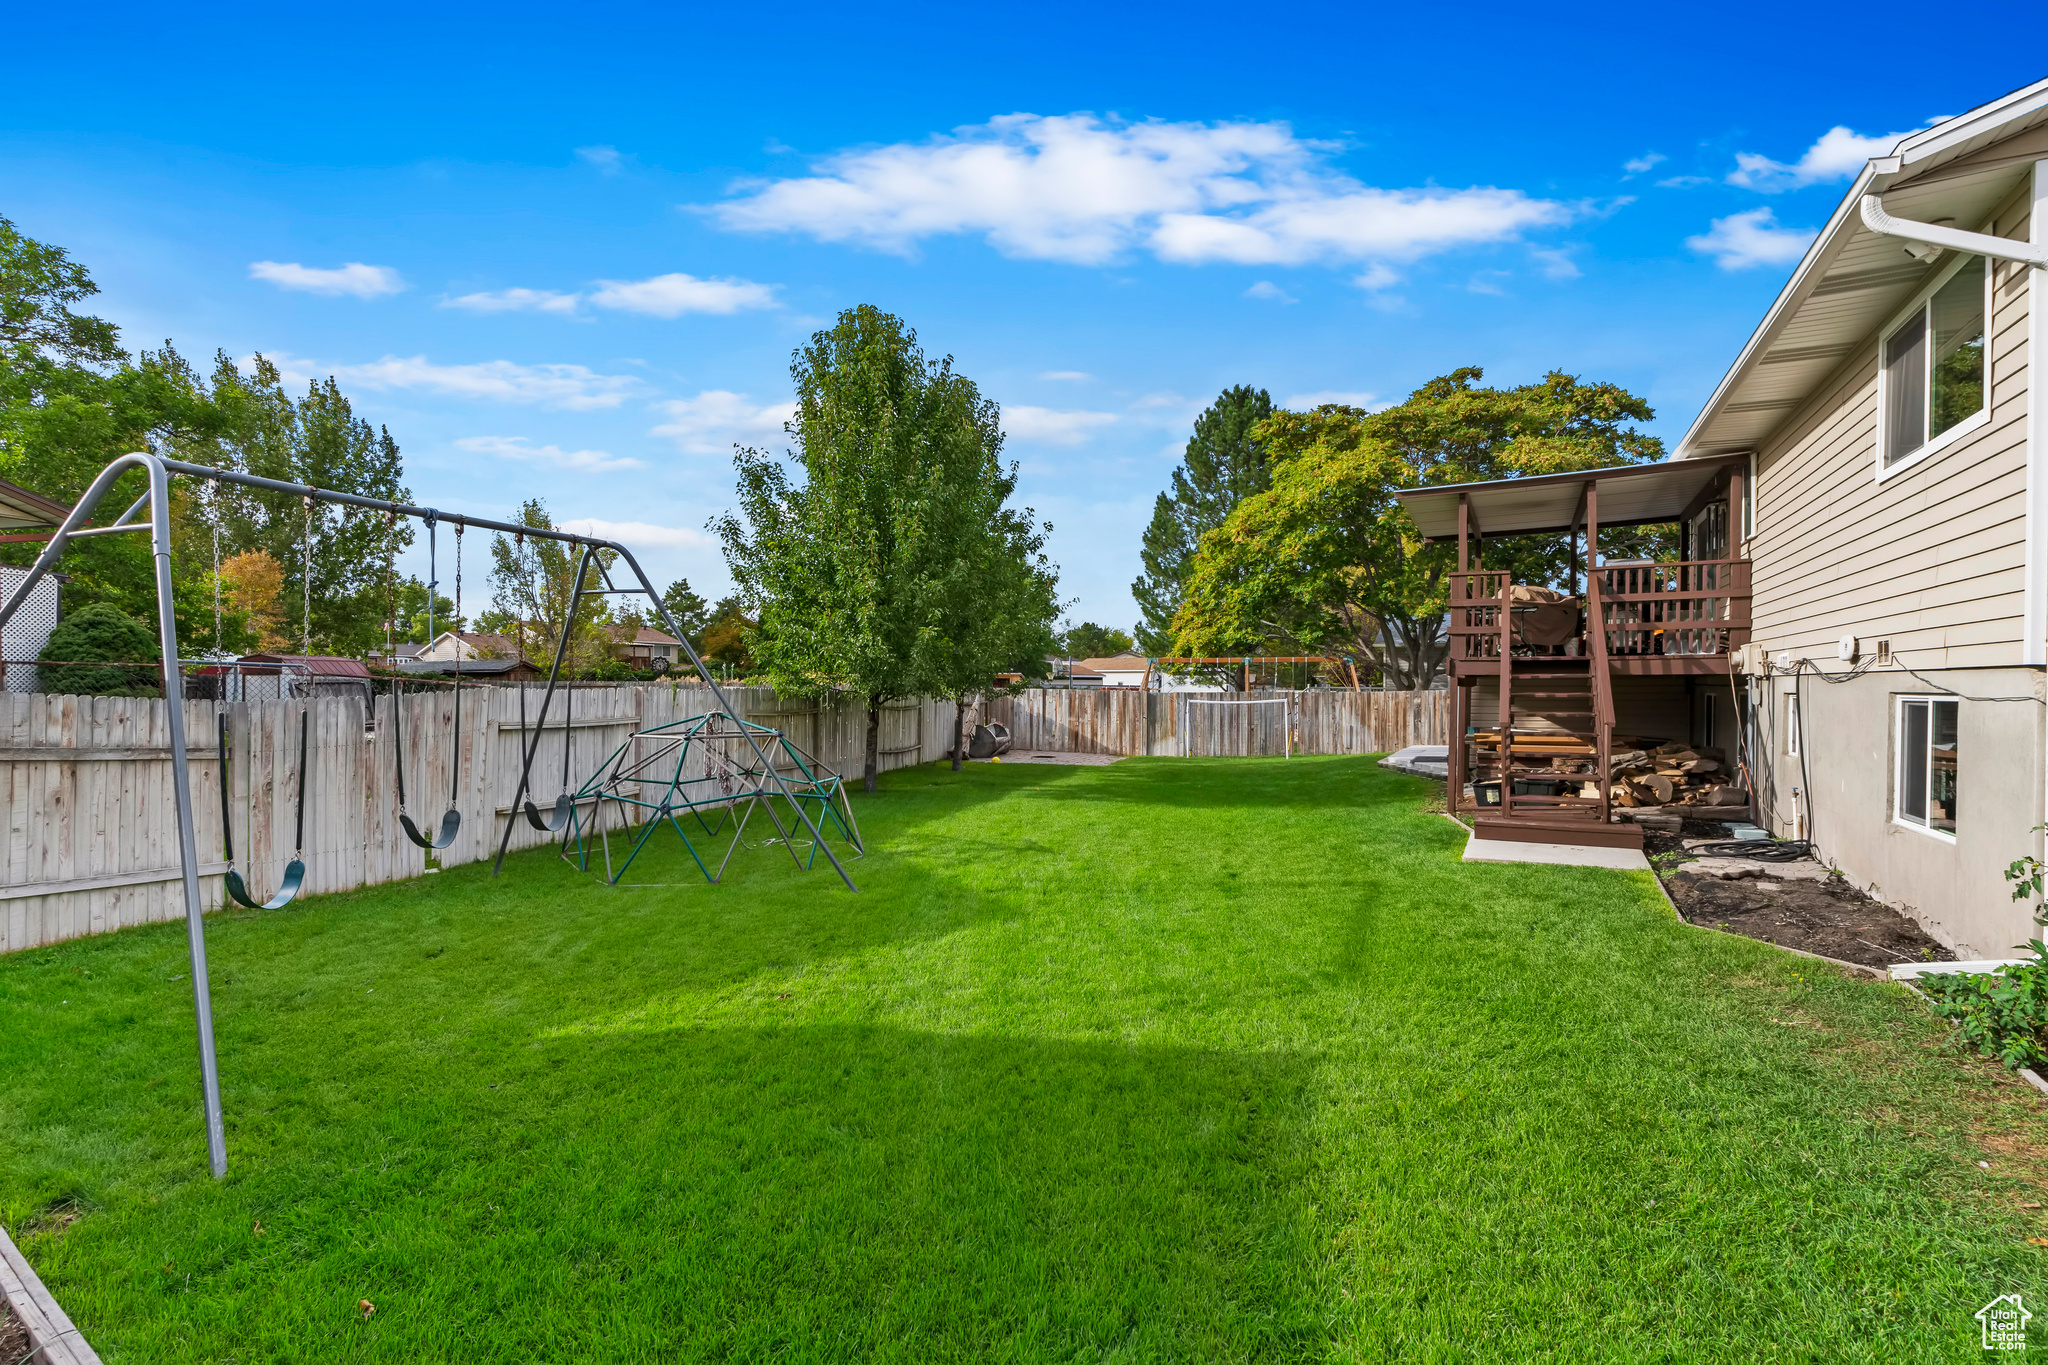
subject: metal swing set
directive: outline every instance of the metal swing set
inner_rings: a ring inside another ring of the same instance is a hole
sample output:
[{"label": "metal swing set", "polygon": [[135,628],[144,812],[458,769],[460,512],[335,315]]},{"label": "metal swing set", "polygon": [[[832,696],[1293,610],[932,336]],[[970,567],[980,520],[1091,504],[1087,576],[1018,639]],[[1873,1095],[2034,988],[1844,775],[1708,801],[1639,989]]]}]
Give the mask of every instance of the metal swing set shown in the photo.
[{"label": "metal swing set", "polygon": [[[818,765],[798,763],[799,780],[793,784],[769,754],[778,741],[786,758],[798,753],[778,732],[750,723],[736,711],[628,549],[616,542],[459,514],[163,458],[148,451],[118,456],[99,473],[0,608],[0,628],[21,609],[42,579],[55,569],[71,542],[97,536],[145,532],[150,534],[176,822],[210,1169],[217,1179],[226,1176],[227,1155],[207,963],[202,899],[173,587],[170,480],[179,477],[300,496],[308,509],[308,539],[314,503],[363,508],[424,521],[431,539],[440,519],[453,520],[459,537],[466,527],[552,540],[581,549],[576,585],[549,680],[548,697],[556,690],[576,601],[584,594],[585,571],[594,554],[611,551],[630,568],[638,587],[617,588],[599,563],[608,593],[645,596],[713,695],[717,709],[696,720],[718,721],[721,735],[743,745],[752,762],[734,768],[725,807],[745,805],[739,828],[756,807],[764,808],[796,866],[808,869],[821,851],[850,891],[858,889],[826,840],[819,818],[837,822],[831,797],[838,796],[843,832],[857,852],[861,848],[842,786],[820,781]],[[526,797],[541,729],[524,751],[519,788],[493,870],[501,869],[513,819],[522,816],[543,829],[575,830],[576,798],[566,791],[546,817]],[[146,492],[107,526],[89,526],[92,514],[123,474],[139,470],[147,481]],[[461,820],[452,797],[459,788],[459,753],[450,805],[432,842],[406,817],[406,836],[425,849],[451,844]],[[297,894],[306,873],[300,847],[277,894],[258,908],[281,908]],[[301,715],[298,818],[302,845],[308,717]],[[651,810],[702,816],[711,801],[652,803]],[[239,876],[231,873],[229,893],[245,906],[254,900]],[[798,833],[809,834],[809,860],[797,852]],[[785,827],[774,803],[778,797],[795,819]],[[660,820],[647,818],[639,843]],[[544,726],[549,703],[544,698],[540,724]],[[136,519],[147,505],[148,520]],[[606,798],[593,791],[599,808]]]}]

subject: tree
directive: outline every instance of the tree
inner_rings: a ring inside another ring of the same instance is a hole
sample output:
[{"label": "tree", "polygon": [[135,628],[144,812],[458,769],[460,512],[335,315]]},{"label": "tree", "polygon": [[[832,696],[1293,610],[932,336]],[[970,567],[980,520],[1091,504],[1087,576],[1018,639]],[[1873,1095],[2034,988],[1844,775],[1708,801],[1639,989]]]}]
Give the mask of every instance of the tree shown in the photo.
[{"label": "tree", "polygon": [[1000,461],[1003,439],[999,408],[962,375],[934,375],[925,466],[927,479],[949,491],[933,503],[927,519],[929,628],[923,635],[925,690],[954,701],[952,760],[956,772],[962,764],[966,712],[972,698],[995,689],[997,673],[1016,671],[1043,676],[1052,623],[1058,614],[1057,571],[1042,552],[1050,526],[1038,524],[1032,511],[1007,505],[1017,485],[1017,467]]},{"label": "tree", "polygon": [[662,595],[661,602],[669,615],[694,646],[708,623],[707,606],[703,598],[692,590],[686,578],[680,578],[671,583]]},{"label": "tree", "polygon": [[84,267],[71,261],[65,249],[47,245],[23,236],[11,221],[0,216],[0,345],[15,364],[30,356],[41,356],[58,364],[98,368],[119,364],[127,358],[119,347],[116,327],[100,319],[73,313],[70,307],[99,291]]},{"label": "tree", "polygon": [[739,510],[713,520],[742,599],[759,614],[751,649],[773,685],[785,695],[853,694],[864,701],[868,715],[864,786],[875,790],[881,710],[888,700],[922,691],[934,673],[947,573],[949,500],[962,495],[948,480],[960,463],[944,447],[987,441],[981,426],[993,409],[953,375],[951,359],[928,360],[900,319],[864,304],[846,311],[792,358],[797,413],[785,429],[797,447],[790,458],[803,477],[794,481],[782,461],[760,450],[737,449]]},{"label": "tree", "polygon": [[700,633],[699,655],[708,663],[720,664],[738,676],[744,676],[752,670],[754,661],[749,642],[759,623],[746,615],[739,600],[728,596],[719,602],[709,615]]},{"label": "tree", "polygon": [[[209,383],[170,346],[130,359],[111,324],[73,311],[97,290],[86,271],[58,248],[33,241],[0,218],[0,476],[56,499],[74,502],[112,458],[145,448],[194,462],[407,502],[396,442],[356,417],[330,377],[296,402],[285,394],[276,368],[259,356],[249,376],[220,354]],[[173,603],[182,639],[214,636],[213,560],[260,550],[278,564],[284,579],[279,599],[289,637],[304,639],[306,603],[315,648],[359,654],[380,641],[386,557],[410,541],[410,528],[369,510],[316,505],[309,545],[305,511],[297,495],[179,483],[172,485]],[[108,602],[155,628],[155,569],[147,537],[115,536],[78,541],[66,550],[67,604]],[[105,497],[101,514],[110,516],[145,491],[140,471],[124,475]],[[26,563],[39,546],[0,546],[0,562]]]},{"label": "tree", "polygon": [[41,685],[47,691],[78,695],[159,696],[161,664],[152,662],[159,648],[155,635],[138,621],[108,603],[94,603],[66,616],[49,636],[38,658],[46,664],[103,664],[98,667],[43,667]]},{"label": "tree", "polygon": [[[121,348],[114,324],[73,311],[98,288],[63,249],[37,242],[0,217],[0,476],[56,500],[74,503],[113,457],[139,449],[162,449],[173,437],[209,431],[218,417],[184,360],[170,347],[132,359]],[[155,630],[155,580],[151,545],[145,536],[112,536],[78,541],[68,548],[63,566],[69,607],[107,601]],[[212,629],[212,584],[180,556],[172,601],[182,635]],[[140,471],[124,475],[103,500],[113,515],[147,489]],[[26,565],[42,550],[40,544],[0,545],[0,563]]]},{"label": "tree", "polygon": [[[552,665],[576,587],[575,578],[583,547],[545,537],[508,536],[497,533],[491,544],[492,567],[489,577],[494,607],[512,618],[514,635],[523,654],[541,665]],[[569,644],[562,663],[564,676],[581,676],[603,665],[612,655],[611,641],[603,631],[614,622],[604,596],[585,593],[569,626]],[[520,507],[514,521],[533,530],[556,529],[542,499],[530,499]],[[609,567],[617,558],[616,552],[605,550],[596,554],[584,588],[596,585],[597,566]]]},{"label": "tree", "polygon": [[464,630],[466,622],[457,615],[455,600],[443,593],[435,592],[431,617],[428,610],[428,592],[426,583],[414,574],[398,578],[392,593],[394,604],[394,626],[390,632],[397,642],[428,645],[443,632]]},{"label": "tree", "polygon": [[1181,603],[1201,536],[1218,527],[1241,500],[1270,486],[1269,454],[1257,428],[1275,411],[1268,392],[1242,385],[1227,389],[1197,419],[1180,466],[1173,471],[1170,491],[1159,494],[1151,521],[1144,534],[1140,558],[1144,571],[1131,587],[1143,615],[1136,634],[1150,655],[1169,651],[1172,620]]},{"label": "tree", "polygon": [[252,550],[223,560],[219,571],[227,607],[241,616],[246,630],[257,650],[272,652],[283,650],[290,644],[282,599],[284,578],[282,568],[270,554],[261,550]]},{"label": "tree", "polygon": [[1058,643],[1068,657],[1077,659],[1114,657],[1130,651],[1136,646],[1132,635],[1119,629],[1085,621],[1070,628]]},{"label": "tree", "polygon": [[[281,567],[286,634],[319,652],[360,655],[382,646],[390,560],[415,535],[410,523],[370,509],[316,502],[309,509],[299,495],[225,484],[208,489],[195,509],[210,533],[217,526],[224,547],[233,552],[264,551]],[[311,383],[303,399],[290,397],[274,364],[259,354],[247,374],[221,352],[207,390],[220,418],[213,435],[175,441],[180,458],[279,480],[409,503],[399,448],[389,432],[357,417],[332,377]],[[452,581],[453,526],[441,526],[439,547],[444,586]]]},{"label": "tree", "polygon": [[[1330,404],[1309,413],[1277,412],[1258,429],[1274,456],[1272,488],[1247,499],[1201,543],[1186,599],[1174,622],[1177,651],[1189,654],[1250,653],[1276,640],[1290,653],[1349,653],[1399,687],[1427,688],[1439,672],[1448,647],[1442,623],[1455,548],[1423,544],[1393,495],[1396,489],[1624,465],[1659,458],[1663,443],[1628,424],[1651,418],[1650,405],[1623,389],[1552,372],[1540,382],[1509,389],[1480,388],[1481,370],[1470,366],[1426,383],[1399,406],[1374,414]],[[1533,583],[1561,582],[1568,558],[1565,540],[1554,535],[1488,543],[1486,563]],[[1603,531],[1603,553],[1659,548],[1665,538],[1656,530]]]}]

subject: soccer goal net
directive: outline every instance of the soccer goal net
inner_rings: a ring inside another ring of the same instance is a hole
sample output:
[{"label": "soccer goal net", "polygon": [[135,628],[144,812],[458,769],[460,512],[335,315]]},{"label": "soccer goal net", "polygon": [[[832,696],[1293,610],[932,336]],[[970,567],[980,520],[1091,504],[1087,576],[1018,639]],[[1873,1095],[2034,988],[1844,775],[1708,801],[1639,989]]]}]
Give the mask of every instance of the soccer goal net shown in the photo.
[{"label": "soccer goal net", "polygon": [[1183,693],[1180,721],[1183,756],[1280,756],[1291,759],[1295,712],[1292,696],[1268,697],[1204,697]]}]

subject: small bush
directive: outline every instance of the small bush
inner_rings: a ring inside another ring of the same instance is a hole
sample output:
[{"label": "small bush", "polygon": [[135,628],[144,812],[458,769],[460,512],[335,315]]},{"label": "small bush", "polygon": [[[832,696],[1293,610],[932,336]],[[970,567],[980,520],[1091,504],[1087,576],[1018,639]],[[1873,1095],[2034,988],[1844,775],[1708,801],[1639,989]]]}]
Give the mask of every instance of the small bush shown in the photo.
[{"label": "small bush", "polygon": [[39,655],[39,661],[76,661],[88,665],[105,663],[110,666],[46,666],[39,670],[42,691],[79,695],[160,695],[156,666],[145,663],[158,655],[157,641],[142,624],[110,604],[96,602],[66,617],[52,632]]},{"label": "small bush", "polygon": [[1984,1057],[1994,1057],[2010,1068],[2037,1067],[2048,1062],[2048,963],[2036,962],[2002,967],[1994,975],[1960,974],[1922,976],[1919,982],[1931,997],[1937,1012],[1956,1023],[1961,1040]]}]

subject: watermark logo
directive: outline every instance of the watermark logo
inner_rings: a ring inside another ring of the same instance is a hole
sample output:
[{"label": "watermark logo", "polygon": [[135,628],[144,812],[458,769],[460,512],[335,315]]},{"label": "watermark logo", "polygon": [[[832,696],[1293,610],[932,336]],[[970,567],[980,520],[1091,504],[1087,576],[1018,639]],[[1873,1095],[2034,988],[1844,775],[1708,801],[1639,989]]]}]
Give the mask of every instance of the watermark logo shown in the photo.
[{"label": "watermark logo", "polygon": [[1982,1345],[1985,1350],[2022,1351],[2026,1350],[2026,1326],[2032,1315],[2024,1306],[2018,1293],[1999,1296],[1974,1314],[1982,1326]]}]

